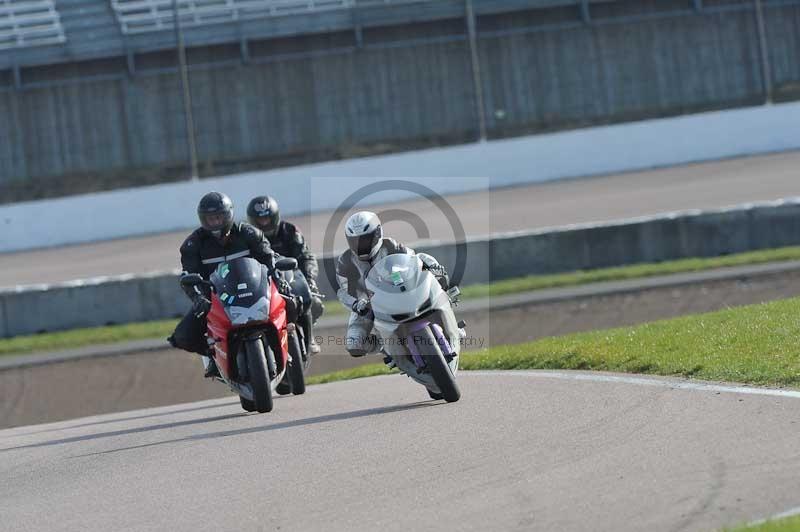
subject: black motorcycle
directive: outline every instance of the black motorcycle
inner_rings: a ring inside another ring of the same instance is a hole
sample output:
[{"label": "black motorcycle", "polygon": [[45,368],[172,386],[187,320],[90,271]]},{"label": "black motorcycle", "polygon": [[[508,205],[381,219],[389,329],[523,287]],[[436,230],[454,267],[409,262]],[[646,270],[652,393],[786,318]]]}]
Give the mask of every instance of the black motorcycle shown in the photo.
[{"label": "black motorcycle", "polygon": [[[313,321],[312,310],[313,296],[321,297],[320,295],[312,293],[305,275],[296,267],[279,273],[291,288],[291,302],[287,301],[287,319],[299,341],[304,374],[308,370],[310,363],[310,352],[313,335]],[[277,387],[276,392],[281,395],[286,395],[292,392],[292,387],[287,376]],[[295,259],[287,258],[282,258],[281,261],[295,261]]]}]

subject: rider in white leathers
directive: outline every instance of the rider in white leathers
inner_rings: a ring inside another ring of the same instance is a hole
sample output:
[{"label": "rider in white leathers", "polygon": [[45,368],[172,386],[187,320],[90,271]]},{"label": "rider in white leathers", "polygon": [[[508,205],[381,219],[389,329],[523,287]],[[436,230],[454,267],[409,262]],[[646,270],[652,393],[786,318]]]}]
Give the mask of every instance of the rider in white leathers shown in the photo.
[{"label": "rider in white leathers", "polygon": [[[349,248],[337,259],[336,274],[339,287],[337,296],[341,303],[352,312],[349,320],[345,341],[345,347],[351,356],[359,357],[379,350],[377,337],[372,333],[374,318],[369,303],[365,280],[373,265],[388,255],[402,253],[414,255],[414,250],[407,247],[391,238],[384,237],[380,220],[376,214],[368,211],[360,211],[351,216],[345,224],[345,234]],[[432,272],[446,291],[449,281],[446,270],[430,255],[422,253],[416,255],[422,260],[424,267]]]}]

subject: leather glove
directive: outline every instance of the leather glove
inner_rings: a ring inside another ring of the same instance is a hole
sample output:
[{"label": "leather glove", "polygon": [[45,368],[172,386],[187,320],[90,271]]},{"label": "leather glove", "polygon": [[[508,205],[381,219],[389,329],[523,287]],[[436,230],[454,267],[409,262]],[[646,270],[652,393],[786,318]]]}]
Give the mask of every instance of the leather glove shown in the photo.
[{"label": "leather glove", "polygon": [[282,277],[277,278],[278,289],[280,293],[286,295],[290,295],[292,290],[291,285]]},{"label": "leather glove", "polygon": [[440,264],[433,264],[429,265],[426,265],[426,269],[428,269],[432,273],[437,276],[442,276],[446,274],[445,268]]},{"label": "leather glove", "polygon": [[366,299],[360,299],[355,301],[352,306],[352,310],[360,316],[365,316],[370,310],[370,302]]},{"label": "leather glove", "polygon": [[429,270],[437,279],[442,289],[446,291],[449,287],[450,280],[446,270],[441,264],[433,264],[431,265],[426,265],[425,269]]},{"label": "leather glove", "polygon": [[192,313],[198,318],[205,317],[211,308],[211,301],[202,295],[198,295],[193,301],[192,308]]},{"label": "leather glove", "polygon": [[316,294],[319,293],[319,289],[315,280],[311,279],[308,279],[307,282],[308,282],[309,290],[312,294]]}]

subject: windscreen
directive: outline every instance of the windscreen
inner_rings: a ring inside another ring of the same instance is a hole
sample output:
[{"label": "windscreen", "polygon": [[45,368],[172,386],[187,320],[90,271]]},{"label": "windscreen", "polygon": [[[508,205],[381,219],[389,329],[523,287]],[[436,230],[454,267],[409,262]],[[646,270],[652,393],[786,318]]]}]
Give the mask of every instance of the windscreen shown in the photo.
[{"label": "windscreen", "polygon": [[414,255],[402,254],[394,254],[386,257],[373,266],[368,275],[368,279],[375,287],[379,288],[383,291],[393,293],[400,293],[405,292],[414,288],[418,285],[421,271],[418,258]]},{"label": "windscreen", "polygon": [[229,306],[249,307],[263,297],[269,298],[269,277],[267,268],[257,261],[251,258],[241,258],[228,262],[221,263],[211,276],[211,281],[220,300],[224,305]]}]

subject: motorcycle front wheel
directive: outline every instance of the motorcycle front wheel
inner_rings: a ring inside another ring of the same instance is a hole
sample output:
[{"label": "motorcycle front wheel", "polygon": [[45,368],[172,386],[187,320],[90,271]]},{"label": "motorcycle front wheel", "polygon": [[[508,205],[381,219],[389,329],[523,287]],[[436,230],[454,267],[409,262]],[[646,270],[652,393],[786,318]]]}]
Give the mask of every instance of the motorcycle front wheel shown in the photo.
[{"label": "motorcycle front wheel", "polygon": [[440,394],[428,390],[430,397],[436,399],[443,399],[449,403],[458,401],[461,395],[460,390],[453,374],[442,353],[435,336],[428,326],[426,328],[415,333],[413,340],[417,348],[419,353],[423,358],[427,368],[436,384],[440,390]]},{"label": "motorcycle front wheel", "polygon": [[245,340],[244,345],[246,350],[246,354],[250,383],[253,393],[254,398],[253,402],[256,410],[260,413],[264,413],[272,411],[273,407],[273,402],[264,344],[261,338],[254,338]]}]

